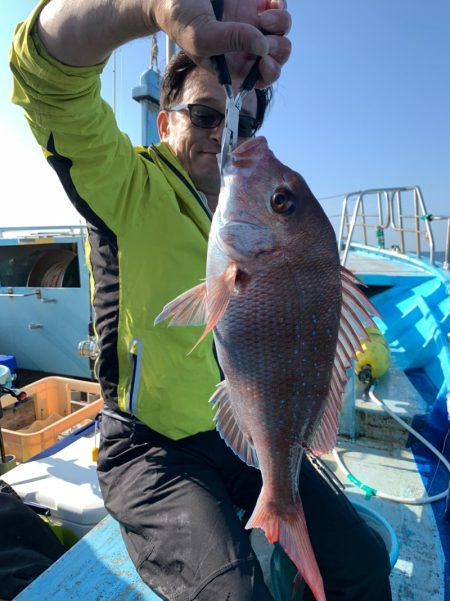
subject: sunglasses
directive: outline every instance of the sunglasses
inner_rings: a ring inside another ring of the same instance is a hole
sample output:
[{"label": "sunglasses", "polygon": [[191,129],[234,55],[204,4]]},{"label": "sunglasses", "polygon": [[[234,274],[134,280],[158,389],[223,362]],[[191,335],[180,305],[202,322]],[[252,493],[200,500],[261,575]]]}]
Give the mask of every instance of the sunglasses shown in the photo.
[{"label": "sunglasses", "polygon": [[[197,127],[205,129],[212,129],[220,125],[225,116],[224,114],[208,106],[200,104],[179,104],[171,108],[165,110],[169,112],[174,112],[188,110],[191,123]],[[239,115],[238,135],[242,137],[249,138],[254,136],[259,125],[257,119],[247,115]]]}]

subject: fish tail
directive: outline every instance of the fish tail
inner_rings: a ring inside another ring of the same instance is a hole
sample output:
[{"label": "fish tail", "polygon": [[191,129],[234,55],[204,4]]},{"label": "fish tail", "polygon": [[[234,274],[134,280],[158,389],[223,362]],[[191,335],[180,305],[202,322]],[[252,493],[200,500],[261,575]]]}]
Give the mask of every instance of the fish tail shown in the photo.
[{"label": "fish tail", "polygon": [[[274,503],[264,499],[263,493],[261,493],[253,513],[246,525],[246,529],[261,528],[264,532],[269,543],[279,542],[315,596],[316,601],[326,601],[322,578],[316,560],[309,537],[303,507],[299,497],[291,511],[281,514]],[[301,582],[301,578],[297,577],[294,583],[294,592]]]}]

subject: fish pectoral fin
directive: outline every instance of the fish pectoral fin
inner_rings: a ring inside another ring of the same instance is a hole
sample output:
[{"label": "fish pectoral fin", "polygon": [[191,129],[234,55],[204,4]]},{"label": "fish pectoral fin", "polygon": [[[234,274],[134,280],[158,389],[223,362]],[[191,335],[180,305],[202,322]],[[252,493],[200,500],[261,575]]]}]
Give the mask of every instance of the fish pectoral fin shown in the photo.
[{"label": "fish pectoral fin", "polygon": [[224,272],[219,275],[208,278],[206,283],[207,289],[207,307],[208,319],[207,328],[212,329],[220,320],[223,316],[229,304],[234,289],[238,270],[237,265],[234,261],[230,261]]},{"label": "fish pectoral fin", "polygon": [[206,281],[183,293],[167,304],[156,318],[153,324],[157,325],[170,318],[169,326],[191,326],[206,325],[202,335],[190,352],[194,350],[220,320],[228,307],[234,288],[238,269],[235,261],[230,261],[224,272],[216,276],[212,276]]},{"label": "fish pectoral fin", "polygon": [[164,307],[160,314],[155,319],[154,324],[157,325],[170,318],[169,326],[182,326],[187,325],[194,326],[205,325],[207,320],[206,317],[206,283],[204,282],[197,286],[183,293],[167,304]]},{"label": "fish pectoral fin", "polygon": [[205,283],[206,289],[206,313],[207,315],[206,326],[200,338],[190,352],[192,352],[213,329],[222,318],[229,304],[235,285],[236,278],[238,270],[237,265],[234,261],[230,261],[224,272],[218,275],[209,277]]},{"label": "fish pectoral fin", "polygon": [[377,310],[357,286],[362,283],[354,274],[345,268],[341,267],[342,291],[342,303],[340,324],[335,356],[330,385],[326,401],[326,407],[319,425],[311,440],[306,442],[316,456],[328,452],[335,447],[338,430],[338,417],[342,407],[342,397],[345,386],[349,378],[348,370],[351,366],[353,360],[356,356],[357,351],[361,350],[361,340],[369,337],[366,331],[367,325],[377,327],[371,315],[379,315]]},{"label": "fish pectoral fin", "polygon": [[221,436],[228,446],[248,465],[259,469],[259,463],[255,448],[240,426],[234,412],[230,399],[227,382],[225,380],[218,384],[216,390],[209,402],[212,404],[216,411],[214,419],[216,423],[216,427]]}]

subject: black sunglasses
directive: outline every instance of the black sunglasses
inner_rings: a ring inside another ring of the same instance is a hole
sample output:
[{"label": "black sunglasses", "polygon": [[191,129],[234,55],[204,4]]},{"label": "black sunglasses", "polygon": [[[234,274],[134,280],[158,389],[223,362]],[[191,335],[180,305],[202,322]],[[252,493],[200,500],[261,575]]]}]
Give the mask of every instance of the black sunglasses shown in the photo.
[{"label": "black sunglasses", "polygon": [[[169,112],[188,110],[190,120],[194,126],[205,129],[212,129],[220,125],[225,115],[222,113],[208,106],[194,103],[195,104],[179,104],[166,110]],[[258,120],[248,115],[239,115],[238,135],[242,137],[249,138],[254,136],[258,128]]]}]

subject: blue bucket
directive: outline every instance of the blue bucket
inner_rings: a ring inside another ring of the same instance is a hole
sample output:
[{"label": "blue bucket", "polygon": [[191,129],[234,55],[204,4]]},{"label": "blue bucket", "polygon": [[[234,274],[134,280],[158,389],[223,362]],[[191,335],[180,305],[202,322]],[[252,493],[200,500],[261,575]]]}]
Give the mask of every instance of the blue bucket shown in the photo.
[{"label": "blue bucket", "polygon": [[399,548],[398,539],[392,527],[387,520],[378,513],[366,505],[356,502],[352,502],[353,505],[362,519],[374,530],[380,535],[384,542],[387,550],[389,554],[391,571],[392,570],[399,556]]}]

